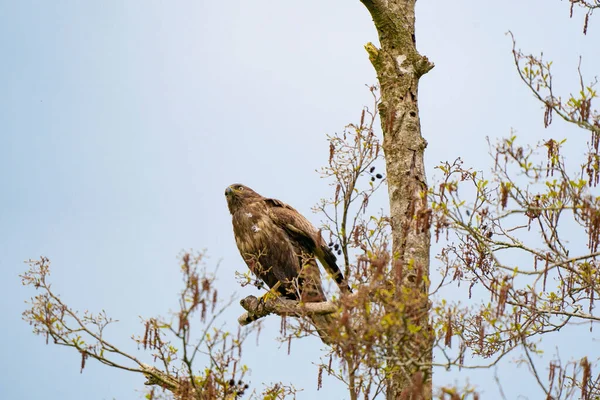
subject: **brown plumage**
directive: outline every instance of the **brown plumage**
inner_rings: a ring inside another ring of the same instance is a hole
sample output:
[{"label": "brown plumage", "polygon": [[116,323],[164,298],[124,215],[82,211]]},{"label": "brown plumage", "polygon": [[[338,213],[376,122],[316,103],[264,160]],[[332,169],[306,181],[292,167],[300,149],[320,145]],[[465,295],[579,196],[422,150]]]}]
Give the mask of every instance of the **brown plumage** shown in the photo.
[{"label": "brown plumage", "polygon": [[[336,257],[321,236],[319,231],[304,217],[292,207],[278,200],[264,197],[242,184],[232,184],[225,191],[229,210],[231,214],[235,239],[240,253],[251,271],[272,289],[280,281],[277,291],[286,298],[308,302],[317,302],[326,301],[316,260],[317,258],[343,291],[350,291],[336,262]],[[326,329],[332,321],[330,315],[315,315],[311,318],[322,339],[326,341]]]}]

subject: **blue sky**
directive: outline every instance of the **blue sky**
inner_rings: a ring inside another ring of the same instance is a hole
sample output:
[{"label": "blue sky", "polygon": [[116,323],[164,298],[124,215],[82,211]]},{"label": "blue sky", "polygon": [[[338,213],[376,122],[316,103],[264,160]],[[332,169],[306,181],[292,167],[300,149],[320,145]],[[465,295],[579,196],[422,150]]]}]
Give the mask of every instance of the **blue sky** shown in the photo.
[{"label": "blue sky", "polygon": [[[106,0],[101,2],[0,0],[0,182],[0,311],[3,318],[0,339],[4,345],[0,377],[0,399],[137,399],[144,379],[91,362],[81,375],[78,356],[67,349],[46,345],[19,317],[32,293],[22,287],[18,275],[25,270],[24,260],[45,255],[53,261],[52,286],[76,309],[105,310],[121,322],[109,332],[114,341],[133,348],[128,337],[140,333],[139,316],[163,315],[175,307],[179,281],[176,256],[183,248],[208,249],[213,264],[219,263],[220,292],[247,294],[254,291],[237,287],[233,272],[246,270],[235,246],[223,191],[232,182],[243,182],[263,194],[287,201],[318,225],[320,218],[309,210],[329,188],[315,171],[327,161],[326,135],[357,119],[362,106],[371,102],[365,86],[375,83],[375,76],[362,45],[378,41],[369,15],[359,1],[200,1]],[[591,78],[598,71],[600,31],[593,18],[587,37],[581,34],[582,15],[569,19],[567,2],[545,0],[492,2],[421,0],[417,6],[417,48],[437,65],[421,82],[420,101],[423,134],[429,143],[426,158],[431,183],[436,163],[459,156],[479,169],[488,169],[486,137],[509,136],[511,127],[530,142],[573,133],[559,123],[544,131],[541,108],[518,80],[511,58],[511,41],[505,34],[510,28],[525,51],[540,52],[554,60],[559,86],[566,93],[575,89],[578,55],[584,55],[583,72]],[[307,339],[289,356],[272,341],[279,322],[270,320],[258,348],[249,342],[246,351],[254,385],[275,380],[289,381],[304,390],[298,398],[346,398],[340,386],[329,380],[317,393],[315,359],[319,354],[319,340]],[[494,371],[458,374],[438,372],[435,384],[448,384],[466,377],[490,393]],[[533,389],[509,384],[508,393],[533,396]],[[512,367],[502,372],[509,383],[525,374]],[[572,333],[566,332],[558,345],[572,344]],[[240,310],[235,305],[230,317],[233,321]]]}]

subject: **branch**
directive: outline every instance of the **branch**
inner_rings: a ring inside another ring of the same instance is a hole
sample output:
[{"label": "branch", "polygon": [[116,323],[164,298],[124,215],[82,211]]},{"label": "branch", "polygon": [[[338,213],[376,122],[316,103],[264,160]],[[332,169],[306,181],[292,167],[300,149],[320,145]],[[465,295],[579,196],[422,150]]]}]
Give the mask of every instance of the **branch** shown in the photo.
[{"label": "branch", "polygon": [[146,364],[142,364],[143,373],[147,379],[144,385],[157,385],[161,387],[174,393],[177,393],[180,387],[181,382],[172,376],[152,366]]},{"label": "branch", "polygon": [[[203,398],[233,399],[234,395],[241,396],[249,385],[243,381],[245,370],[236,368],[240,360],[241,346],[247,335],[247,330],[238,329],[237,337],[219,328],[214,327],[214,323],[231,301],[219,310],[215,310],[218,301],[216,289],[212,286],[215,278],[204,271],[197,271],[202,261],[202,253],[192,256],[186,252],[182,257],[185,288],[181,293],[180,311],[174,315],[179,318],[179,328],[175,328],[172,323],[157,319],[144,320],[145,332],[143,336],[132,336],[133,340],[145,350],[154,350],[154,361],[162,361],[164,369],[159,369],[143,362],[106,341],[103,334],[106,327],[113,322],[103,310],[100,314],[93,314],[86,311],[83,316],[67,306],[52,290],[47,278],[50,272],[49,260],[43,256],[39,261],[29,261],[30,269],[22,275],[23,284],[32,286],[42,292],[32,299],[30,308],[23,313],[23,319],[33,325],[34,333],[42,335],[58,344],[76,349],[81,354],[81,370],[85,367],[86,359],[91,358],[109,366],[143,374],[146,379],[145,385],[155,385],[173,393],[173,399],[197,399]],[[200,313],[200,319],[206,326],[202,335],[195,346],[190,343],[190,318],[196,312]],[[193,360],[198,351],[210,357],[211,365],[196,375],[192,366]],[[169,332],[183,344],[183,359],[178,351],[165,337]],[[181,367],[172,365],[172,360],[181,360]],[[124,358],[127,362],[121,362],[117,356]],[[210,328],[211,335],[206,334]]]},{"label": "branch", "polygon": [[256,297],[251,295],[241,300],[240,304],[247,312],[238,317],[238,321],[241,326],[247,325],[270,314],[276,314],[281,316],[290,315],[299,317],[313,314],[320,315],[331,314],[337,312],[340,308],[339,304],[332,302],[327,302],[303,303],[299,301],[276,297],[260,300]]}]

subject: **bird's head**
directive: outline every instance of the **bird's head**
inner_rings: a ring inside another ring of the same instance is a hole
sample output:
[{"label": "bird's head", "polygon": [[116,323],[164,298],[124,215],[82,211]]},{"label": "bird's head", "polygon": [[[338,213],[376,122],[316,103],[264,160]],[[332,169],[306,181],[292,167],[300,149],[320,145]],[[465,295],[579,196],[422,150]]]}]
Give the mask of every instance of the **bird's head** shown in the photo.
[{"label": "bird's head", "polygon": [[241,206],[246,203],[253,201],[253,200],[263,198],[259,194],[255,192],[250,188],[244,185],[240,184],[232,184],[225,189],[225,194],[229,210],[232,214]]}]

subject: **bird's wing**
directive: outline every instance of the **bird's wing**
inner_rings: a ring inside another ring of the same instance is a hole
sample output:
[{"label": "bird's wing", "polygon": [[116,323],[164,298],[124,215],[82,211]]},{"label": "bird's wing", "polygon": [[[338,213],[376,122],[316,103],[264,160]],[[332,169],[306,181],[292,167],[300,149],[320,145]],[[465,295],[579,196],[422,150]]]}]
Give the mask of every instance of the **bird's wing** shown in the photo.
[{"label": "bird's wing", "polygon": [[321,236],[319,232],[308,220],[292,207],[278,200],[268,198],[264,200],[269,209],[269,214],[274,223],[280,227],[289,235],[290,239],[294,241],[305,251],[316,256],[326,270],[335,280],[341,290],[345,291],[349,289],[341,271],[336,263],[336,257]]}]

